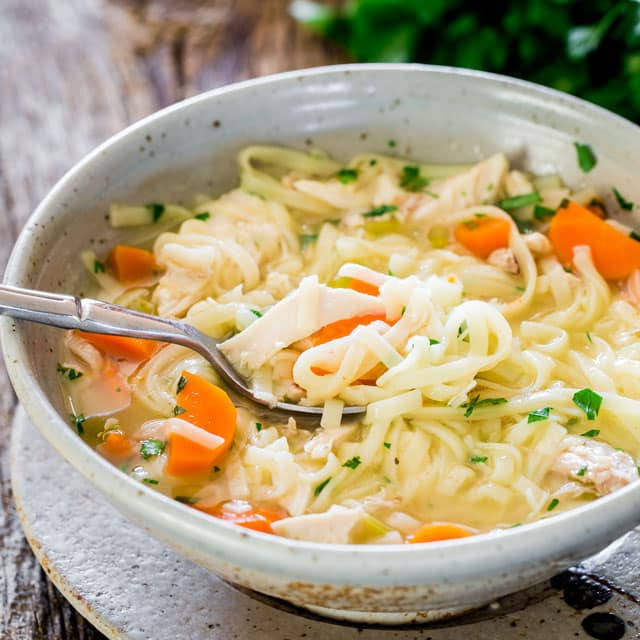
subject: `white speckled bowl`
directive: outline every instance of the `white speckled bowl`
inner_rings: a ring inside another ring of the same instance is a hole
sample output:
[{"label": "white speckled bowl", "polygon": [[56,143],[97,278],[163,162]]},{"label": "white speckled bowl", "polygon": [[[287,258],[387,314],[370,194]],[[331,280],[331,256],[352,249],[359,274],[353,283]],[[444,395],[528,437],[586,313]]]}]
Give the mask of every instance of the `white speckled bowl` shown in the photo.
[{"label": "white speckled bowl", "polygon": [[[640,165],[640,129],[621,118],[566,95],[507,78],[468,71],[413,65],[351,65],[301,71],[244,82],[204,94],[154,114],[107,141],[70,171],[38,207],[18,239],[4,278],[10,284],[56,291],[78,291],[82,277],[78,253],[87,246],[106,247],[127,234],[110,230],[105,217],[109,201],[145,202],[179,198],[198,191],[223,192],[237,181],[234,153],[244,145],[257,142],[321,147],[344,159],[361,150],[388,152],[388,139],[397,140],[397,154],[438,162],[468,162],[504,149],[517,164],[537,172],[559,171],[567,182],[577,187],[586,180],[575,164],[574,139],[593,145],[600,161],[587,178],[606,195],[614,183],[629,199],[640,201],[640,186],[633,171]],[[330,615],[356,620],[395,622],[432,619],[484,604],[503,594],[532,584],[600,549],[640,521],[640,483],[568,513],[492,535],[481,535],[463,540],[412,546],[334,546],[306,543],[254,533],[214,519],[167,498],[118,471],[89,448],[69,426],[55,378],[55,352],[59,331],[2,319],[2,340],[5,358],[14,387],[29,416],[54,447],[130,519],[189,558],[236,583]]]}]

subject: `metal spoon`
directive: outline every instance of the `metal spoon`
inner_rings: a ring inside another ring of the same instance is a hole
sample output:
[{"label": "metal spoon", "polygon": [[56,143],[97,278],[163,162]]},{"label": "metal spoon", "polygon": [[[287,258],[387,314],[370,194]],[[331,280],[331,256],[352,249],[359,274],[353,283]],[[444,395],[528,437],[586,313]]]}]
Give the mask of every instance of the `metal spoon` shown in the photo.
[{"label": "metal spoon", "polygon": [[[146,339],[172,343],[191,348],[207,359],[233,391],[257,404],[268,408],[271,413],[319,416],[324,408],[283,402],[272,403],[255,395],[244,380],[219,350],[217,345],[221,342],[208,336],[186,323],[134,311],[125,307],[96,300],[67,295],[19,288],[0,284],[0,314],[61,328]],[[364,406],[350,406],[343,409],[343,415],[355,415],[366,411]]]}]

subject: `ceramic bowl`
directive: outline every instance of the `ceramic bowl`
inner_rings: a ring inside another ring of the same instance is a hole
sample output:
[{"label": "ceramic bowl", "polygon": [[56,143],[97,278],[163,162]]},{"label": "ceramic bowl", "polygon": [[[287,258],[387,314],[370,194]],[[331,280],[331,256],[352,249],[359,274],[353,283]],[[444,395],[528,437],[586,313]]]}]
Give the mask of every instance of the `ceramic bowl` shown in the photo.
[{"label": "ceramic bowl", "polygon": [[[321,147],[343,160],[360,151],[392,152],[405,157],[446,163],[475,161],[501,149],[520,167],[540,173],[557,172],[575,189],[587,181],[607,195],[612,184],[633,201],[640,201],[640,185],[635,179],[635,168],[640,165],[640,128],[608,112],[564,94],[508,78],[478,72],[414,65],[349,65],[299,71],[243,82],[195,97],[146,118],[101,145],[63,177],[30,218],[17,242],[5,274],[6,283],[45,290],[82,293],[80,250],[106,248],[127,235],[110,230],[105,214],[111,201],[140,202],[175,200],[199,192],[221,193],[237,183],[236,152],[249,143],[286,144],[301,148]],[[131,520],[192,560],[235,583],[329,615],[362,621],[397,622],[428,620],[484,604],[501,595],[531,585],[598,550],[640,522],[640,482],[573,511],[502,532],[425,545],[351,546],[313,544],[255,533],[209,517],[168,498],[125,475],[94,452],[71,429],[55,377],[58,330],[2,319],[2,343],[11,379],[27,413],[52,445]],[[573,142],[590,143],[598,157],[598,165],[587,177],[578,168]]]}]

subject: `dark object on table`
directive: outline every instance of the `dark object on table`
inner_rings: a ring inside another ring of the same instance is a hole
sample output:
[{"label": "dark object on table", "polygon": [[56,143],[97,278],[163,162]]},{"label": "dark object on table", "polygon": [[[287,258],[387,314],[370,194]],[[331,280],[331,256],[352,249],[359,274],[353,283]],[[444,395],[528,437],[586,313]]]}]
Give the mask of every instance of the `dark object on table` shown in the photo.
[{"label": "dark object on table", "polygon": [[342,44],[357,61],[396,62],[412,61],[485,70],[522,78],[577,95],[640,123],[640,8],[636,0],[528,0],[500,0],[490,3],[473,3],[463,0],[351,0],[334,9],[320,3],[301,0],[291,3],[291,13],[309,28]]},{"label": "dark object on table", "polygon": [[582,622],[582,626],[586,633],[597,640],[619,640],[625,635],[625,623],[621,618],[613,614],[604,612],[596,612],[586,617]]}]

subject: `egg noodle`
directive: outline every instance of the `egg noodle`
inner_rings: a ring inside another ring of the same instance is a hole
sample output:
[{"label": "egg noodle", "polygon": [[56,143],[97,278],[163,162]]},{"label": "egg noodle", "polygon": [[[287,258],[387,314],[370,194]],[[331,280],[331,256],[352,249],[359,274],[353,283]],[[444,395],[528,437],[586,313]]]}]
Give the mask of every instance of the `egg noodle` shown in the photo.
[{"label": "egg noodle", "polygon": [[[167,474],[167,422],[181,423],[176,394],[185,370],[223,387],[209,365],[192,351],[175,345],[162,346],[144,362],[111,358],[114,375],[103,375],[109,354],[75,332],[65,336],[59,368],[74,418],[90,443],[134,477],[206,512],[229,503],[232,513],[267,504],[287,515],[271,525],[275,533],[301,539],[334,542],[402,543],[427,523],[454,523],[473,533],[524,523],[577,506],[634,481],[640,446],[640,354],[638,302],[640,275],[606,281],[595,266],[590,245],[575,245],[570,263],[561,262],[548,234],[555,213],[570,202],[600,215],[602,207],[592,189],[571,193],[558,176],[537,177],[510,168],[502,153],[471,166],[424,165],[376,154],[361,154],[344,166],[322,153],[253,145],[239,152],[240,187],[218,197],[197,196],[193,204],[112,205],[110,216],[113,227],[131,227],[131,244],[151,245],[156,270],[149,278],[124,282],[90,250],[82,256],[99,298],[165,317],[181,318],[207,334],[224,340],[222,351],[262,397],[324,406],[321,426],[311,432],[294,421],[271,423],[240,406],[232,447],[208,473],[192,476]],[[105,435],[116,428],[136,445],[125,458],[105,449]],[[493,227],[505,230],[504,242],[494,248],[488,230],[480,247],[474,237]],[[367,405],[366,415],[358,421],[342,419],[343,406]],[[140,443],[160,442],[155,449],[137,450]]]}]

